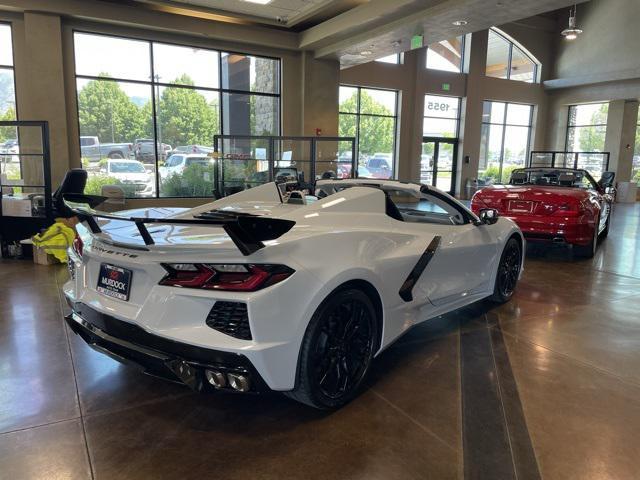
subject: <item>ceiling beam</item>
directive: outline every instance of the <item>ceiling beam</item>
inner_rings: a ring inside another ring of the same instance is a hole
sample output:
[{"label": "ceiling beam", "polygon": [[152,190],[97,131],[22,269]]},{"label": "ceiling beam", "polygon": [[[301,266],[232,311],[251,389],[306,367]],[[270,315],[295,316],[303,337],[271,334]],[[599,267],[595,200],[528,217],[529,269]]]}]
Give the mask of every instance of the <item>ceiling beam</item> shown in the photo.
[{"label": "ceiling beam", "polygon": [[[399,0],[392,2],[381,0],[373,0],[367,4],[355,8],[312,28],[303,31],[300,37],[300,48],[314,51],[316,58],[326,58],[341,59],[342,67],[350,66],[368,62],[375,58],[394,53],[399,53],[410,49],[411,37],[417,34],[423,34],[425,45],[464,34],[486,29],[492,26],[505,24],[575,4],[575,0],[503,0],[501,7],[496,7],[494,2],[483,0],[435,0],[425,1]],[[462,27],[452,25],[456,20],[464,20],[469,23]],[[373,51],[372,56],[359,55],[364,50]]]}]

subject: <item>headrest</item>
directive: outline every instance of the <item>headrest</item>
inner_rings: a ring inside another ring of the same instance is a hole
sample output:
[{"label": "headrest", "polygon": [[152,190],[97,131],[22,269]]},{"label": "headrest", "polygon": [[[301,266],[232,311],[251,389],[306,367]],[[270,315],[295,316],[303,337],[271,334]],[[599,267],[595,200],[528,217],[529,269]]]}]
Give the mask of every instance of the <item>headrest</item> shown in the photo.
[{"label": "headrest", "polygon": [[572,173],[561,173],[558,178],[558,181],[559,185],[564,186],[572,186],[574,182],[576,179],[575,175]]},{"label": "headrest", "polygon": [[525,172],[515,172],[511,174],[510,183],[513,184],[523,184],[526,182],[527,178],[527,173]]}]

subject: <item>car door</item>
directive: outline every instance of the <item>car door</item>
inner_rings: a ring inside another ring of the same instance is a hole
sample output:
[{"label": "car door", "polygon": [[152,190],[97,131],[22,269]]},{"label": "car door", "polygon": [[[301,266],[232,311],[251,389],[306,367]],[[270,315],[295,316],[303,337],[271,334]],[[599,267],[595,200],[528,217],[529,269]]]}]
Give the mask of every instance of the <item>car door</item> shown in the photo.
[{"label": "car door", "polygon": [[428,285],[428,297],[434,306],[440,306],[464,300],[467,296],[485,293],[491,290],[498,245],[495,225],[481,225],[467,224],[451,226],[441,237],[440,244],[429,265],[429,271],[425,281]]},{"label": "car door", "polygon": [[428,212],[424,217],[425,251],[431,248],[433,255],[415,287],[417,293],[427,299],[436,307],[463,302],[470,296],[484,294],[492,289],[492,281],[498,252],[498,225],[472,224],[472,218],[463,206],[456,204],[447,197],[441,194],[436,198],[423,194],[417,209]]}]

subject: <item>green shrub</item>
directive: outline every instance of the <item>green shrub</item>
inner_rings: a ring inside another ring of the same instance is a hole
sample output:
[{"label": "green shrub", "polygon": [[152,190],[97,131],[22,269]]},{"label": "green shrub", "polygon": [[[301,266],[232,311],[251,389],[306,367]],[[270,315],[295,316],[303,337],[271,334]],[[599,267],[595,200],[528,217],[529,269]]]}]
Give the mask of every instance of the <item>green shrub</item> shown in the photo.
[{"label": "green shrub", "polygon": [[194,164],[187,167],[181,175],[174,174],[162,181],[161,188],[162,196],[192,197],[209,197],[213,196],[214,184],[214,174],[215,168],[213,165],[207,166]]},{"label": "green shrub", "polygon": [[479,178],[483,179],[486,181],[491,180],[492,183],[496,184],[504,182],[504,183],[508,183],[510,177],[513,170],[517,168],[524,168],[521,166],[511,165],[503,166],[502,177],[502,182],[500,181],[499,174],[499,165],[490,165],[483,173],[479,173]]},{"label": "green shrub", "polygon": [[102,175],[92,175],[88,177],[87,182],[85,188],[85,194],[92,195],[101,195],[102,187],[108,185],[121,185],[121,182],[115,178]]}]

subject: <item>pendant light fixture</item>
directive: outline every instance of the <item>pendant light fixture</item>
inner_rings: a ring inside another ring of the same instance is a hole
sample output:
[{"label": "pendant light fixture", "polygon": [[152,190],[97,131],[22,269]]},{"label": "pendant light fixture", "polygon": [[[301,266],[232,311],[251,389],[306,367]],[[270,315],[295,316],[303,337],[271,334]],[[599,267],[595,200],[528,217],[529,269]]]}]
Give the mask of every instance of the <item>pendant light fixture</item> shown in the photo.
[{"label": "pendant light fixture", "polygon": [[566,39],[570,41],[576,39],[583,31],[576,27],[576,13],[577,7],[574,3],[573,9],[570,9],[569,16],[569,21],[568,28],[564,29],[561,33]]}]

